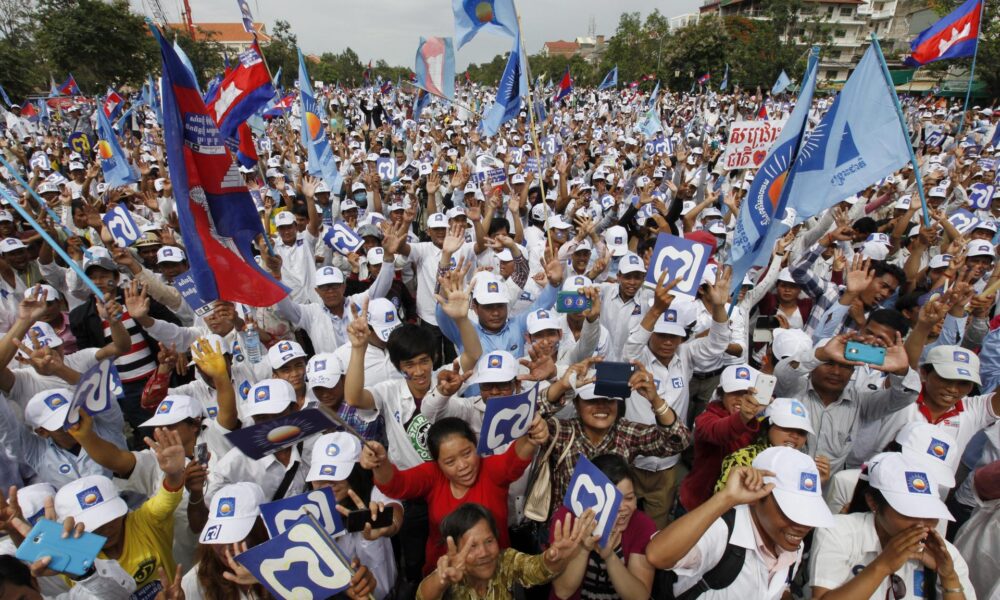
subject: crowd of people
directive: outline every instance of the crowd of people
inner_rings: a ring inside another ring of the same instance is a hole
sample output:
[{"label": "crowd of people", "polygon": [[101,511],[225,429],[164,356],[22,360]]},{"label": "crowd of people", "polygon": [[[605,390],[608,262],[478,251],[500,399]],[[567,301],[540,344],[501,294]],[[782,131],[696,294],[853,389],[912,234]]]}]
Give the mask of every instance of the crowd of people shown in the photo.
[{"label": "crowd of people", "polygon": [[[11,205],[0,208],[0,526],[0,598],[263,599],[272,595],[236,557],[270,538],[260,517],[262,504],[330,487],[342,513],[371,510],[363,530],[334,537],[355,573],[342,598],[776,599],[1000,599],[996,575],[1000,553],[1000,320],[996,305],[1000,185],[984,207],[969,203],[973,184],[996,182],[1000,149],[990,146],[1000,115],[931,96],[903,99],[920,171],[908,166],[803,222],[784,214],[770,259],[735,286],[729,259],[736,217],[754,178],[753,170],[725,170],[720,160],[732,123],[762,114],[778,120],[792,111],[795,97],[736,92],[661,93],[652,103],[663,128],[655,145],[639,131],[649,94],[628,90],[577,89],[564,101],[544,100],[545,117],[522,113],[490,138],[481,135],[473,108],[491,92],[470,84],[454,104],[435,99],[414,122],[410,94],[330,86],[319,93],[342,185],[309,175],[299,132],[299,105],[255,131],[260,164],[240,168],[270,243],[259,243],[259,265],[290,291],[277,305],[254,307],[219,300],[197,314],[174,284],[190,268],[160,123],[151,107],[139,105],[124,123],[119,139],[140,180],[116,188],[104,183],[98,152],[74,151],[68,135],[95,130],[94,106],[77,104],[42,124],[8,112],[0,152],[35,193],[17,185],[7,167],[0,172],[15,199],[101,292],[97,294]],[[42,517],[63,522],[67,536],[92,531],[107,539],[92,568],[80,578],[54,572],[45,558],[26,565],[12,554]],[[344,424],[256,460],[233,445],[225,434],[313,407],[334,411]],[[676,293],[674,274],[646,281],[658,235],[668,234],[706,245],[711,258],[693,297]],[[621,505],[605,539],[595,510],[575,511],[563,501],[580,456],[588,458],[621,493]],[[531,391],[535,409],[521,438],[482,457],[479,442],[490,401]],[[82,374],[110,358],[121,382],[116,403],[69,423],[70,402]],[[128,209],[142,233],[130,247],[118,247],[101,217],[118,205]],[[627,393],[611,398],[595,374],[600,363],[630,364]],[[329,230],[342,221],[364,242],[347,254],[330,244]],[[813,126],[832,102],[817,98],[808,117]],[[584,309],[565,312],[556,300],[568,292]],[[961,209],[974,216],[972,224],[950,218]],[[924,220],[918,185],[925,189],[929,221]]]}]

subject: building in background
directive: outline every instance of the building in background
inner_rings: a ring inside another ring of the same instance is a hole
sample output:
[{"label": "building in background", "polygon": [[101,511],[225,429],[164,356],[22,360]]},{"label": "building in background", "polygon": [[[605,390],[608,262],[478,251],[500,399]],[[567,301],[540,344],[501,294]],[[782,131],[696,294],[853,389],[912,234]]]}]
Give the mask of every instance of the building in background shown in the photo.
[{"label": "building in background", "polygon": [[[252,42],[253,36],[244,29],[242,22],[232,23],[193,23],[194,39],[200,41],[210,41],[220,44],[223,50],[228,52],[232,56],[246,49]],[[266,45],[272,38],[267,34],[265,24],[261,22],[254,22],[254,27],[257,33],[258,42],[262,45]],[[181,31],[188,30],[186,23],[168,23],[168,28]]]}]

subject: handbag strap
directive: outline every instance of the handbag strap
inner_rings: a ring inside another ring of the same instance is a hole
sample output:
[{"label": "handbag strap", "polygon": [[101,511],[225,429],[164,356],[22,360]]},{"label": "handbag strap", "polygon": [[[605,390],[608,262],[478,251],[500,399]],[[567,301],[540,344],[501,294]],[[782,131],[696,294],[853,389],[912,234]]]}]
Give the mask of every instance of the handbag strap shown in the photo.
[{"label": "handbag strap", "polygon": [[575,429],[571,428],[571,434],[570,439],[565,448],[559,457],[556,463],[555,467],[558,468],[558,467],[568,455],[572,448],[575,440]]},{"label": "handbag strap", "polygon": [[558,418],[554,418],[551,420],[555,423],[554,431],[552,438],[549,444],[541,458],[540,462],[542,463],[547,462],[556,444],[560,431],[560,421]]}]

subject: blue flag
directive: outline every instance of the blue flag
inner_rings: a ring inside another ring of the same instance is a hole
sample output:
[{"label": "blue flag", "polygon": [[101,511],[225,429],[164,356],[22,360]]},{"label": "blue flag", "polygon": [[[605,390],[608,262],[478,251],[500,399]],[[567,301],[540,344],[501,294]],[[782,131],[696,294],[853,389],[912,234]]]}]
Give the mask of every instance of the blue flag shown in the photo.
[{"label": "blue flag", "polygon": [[776,240],[778,231],[774,224],[784,212],[786,179],[801,146],[815,89],[818,63],[818,50],[814,48],[810,55],[800,94],[789,118],[758,171],[737,216],[729,262],[733,269],[733,285],[735,290],[739,289],[746,274],[761,256],[767,259],[773,246],[766,244],[765,239]]},{"label": "blue flag", "polygon": [[206,105],[210,104],[215,101],[219,91],[219,87],[222,81],[222,75],[217,75],[208,82],[203,96],[203,100]]},{"label": "blue flag", "polygon": [[281,87],[281,79],[283,66],[279,66],[279,67],[274,77],[273,81],[273,85],[275,89],[279,91],[280,95]]},{"label": "blue flag", "polygon": [[173,46],[174,50],[181,62],[190,74],[195,85],[195,89],[200,91],[200,86],[198,82],[198,78],[192,63],[190,59],[175,39]]},{"label": "blue flag", "polygon": [[647,107],[653,107],[657,100],[660,88],[660,84],[659,80],[658,80],[652,93],[647,101]]},{"label": "blue flag", "polygon": [[618,81],[618,69],[617,64],[605,77],[601,83],[598,88],[599,91],[609,88],[616,88]]},{"label": "blue flag", "polygon": [[637,127],[640,132],[647,138],[651,138],[663,130],[662,123],[657,110],[655,107],[650,107],[647,111],[644,120]]},{"label": "blue flag", "polygon": [[519,34],[519,29],[513,0],[452,0],[456,35],[459,50],[482,30],[517,38]]},{"label": "blue flag", "polygon": [[789,176],[786,206],[795,210],[799,222],[813,216],[885,177],[911,160],[910,140],[900,121],[894,89],[887,80],[875,43],[866,52],[829,110],[804,142]]},{"label": "blue flag", "polygon": [[106,182],[111,187],[119,187],[140,181],[138,175],[126,158],[120,146],[116,135],[108,118],[102,110],[97,110],[98,134],[100,139],[97,144],[97,151]]},{"label": "blue flag", "polygon": [[720,91],[725,91],[728,86],[728,74],[729,68],[728,63],[725,66],[725,70],[724,74],[723,79],[719,87]]},{"label": "blue flag", "polygon": [[12,104],[12,103],[5,89],[0,84],[0,97],[2,97],[4,104],[9,108]]},{"label": "blue flag", "polygon": [[421,37],[417,48],[415,62],[416,84],[435,95],[450,99],[454,99],[455,77],[455,56],[451,38],[432,37],[428,38]]},{"label": "blue flag", "polygon": [[772,95],[776,95],[782,92],[790,85],[791,81],[786,72],[783,69],[772,88],[771,93]]},{"label": "blue flag", "polygon": [[326,132],[322,119],[322,111],[315,99],[303,56],[300,49],[298,53],[300,98],[302,103],[301,118],[301,142],[306,149],[310,175],[321,177],[331,190],[334,195],[339,195],[341,190],[342,182]]},{"label": "blue flag", "polygon": [[430,104],[431,98],[431,94],[422,89],[417,89],[414,97],[413,114],[413,121],[419,121],[420,115],[425,108]]},{"label": "blue flag", "polygon": [[527,76],[519,36],[515,40],[497,90],[495,103],[485,112],[481,125],[483,134],[488,137],[495,135],[503,124],[517,116],[522,106],[521,96],[527,93]]}]

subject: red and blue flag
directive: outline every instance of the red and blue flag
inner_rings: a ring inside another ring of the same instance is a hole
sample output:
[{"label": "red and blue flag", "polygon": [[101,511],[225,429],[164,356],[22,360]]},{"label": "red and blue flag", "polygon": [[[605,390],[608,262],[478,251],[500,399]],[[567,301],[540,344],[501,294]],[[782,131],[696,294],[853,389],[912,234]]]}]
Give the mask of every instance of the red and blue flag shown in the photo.
[{"label": "red and blue flag", "polygon": [[105,115],[110,121],[114,121],[122,110],[124,104],[124,100],[116,91],[109,87],[107,94],[102,104],[102,107]]},{"label": "red and blue flag", "polygon": [[554,102],[559,102],[573,92],[573,81],[568,67],[565,73],[559,84],[559,86],[554,98]]},{"label": "red and blue flag", "polygon": [[961,6],[920,33],[911,43],[911,55],[905,59],[905,65],[918,67],[935,61],[975,56],[979,34],[983,0],[967,0]]},{"label": "red and blue flag", "polygon": [[295,98],[295,93],[288,93],[279,101],[262,113],[262,116],[267,119],[280,117],[286,114],[290,110]]},{"label": "red and blue flag", "polygon": [[217,127],[213,113],[206,107],[191,73],[156,27],[150,27],[160,45],[162,61],[162,107],[164,119],[164,137],[181,231],[187,250],[190,266],[189,272],[199,297],[207,302],[219,299],[254,306],[270,306],[287,296],[287,290],[256,264],[253,255],[253,243],[264,232],[255,205],[233,158],[227,149]]},{"label": "red and blue flag", "polygon": [[75,79],[71,73],[67,79],[58,89],[60,95],[69,96],[80,95],[81,93],[80,89],[75,81]]},{"label": "red and blue flag", "polygon": [[699,77],[697,81],[699,85],[703,85],[709,81],[710,79],[710,73],[705,73],[705,74],[700,77]]},{"label": "red and blue flag", "polygon": [[265,106],[275,95],[270,75],[264,63],[258,46],[255,41],[248,49],[239,54],[237,63],[234,69],[227,73],[218,86],[218,90],[207,106],[217,125],[224,140],[235,136],[240,125]]}]

